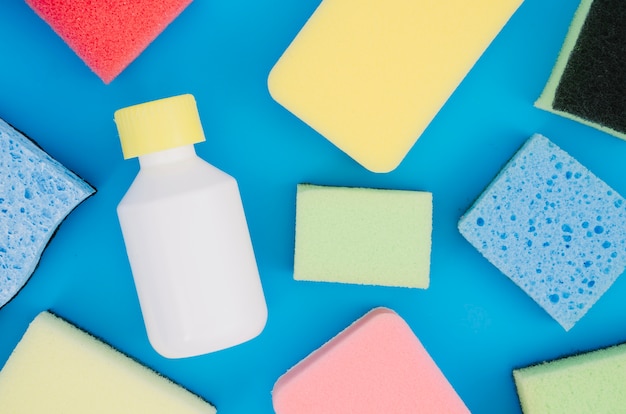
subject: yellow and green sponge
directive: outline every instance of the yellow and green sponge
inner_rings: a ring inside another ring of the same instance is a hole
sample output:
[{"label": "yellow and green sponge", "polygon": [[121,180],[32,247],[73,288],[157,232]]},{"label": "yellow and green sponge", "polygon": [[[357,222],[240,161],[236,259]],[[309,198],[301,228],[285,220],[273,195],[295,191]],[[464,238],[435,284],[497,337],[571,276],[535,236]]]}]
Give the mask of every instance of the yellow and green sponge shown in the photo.
[{"label": "yellow and green sponge", "polygon": [[620,345],[539,364],[524,368],[514,370],[513,374],[517,391],[524,414],[557,414],[622,413],[626,412],[626,344]]}]

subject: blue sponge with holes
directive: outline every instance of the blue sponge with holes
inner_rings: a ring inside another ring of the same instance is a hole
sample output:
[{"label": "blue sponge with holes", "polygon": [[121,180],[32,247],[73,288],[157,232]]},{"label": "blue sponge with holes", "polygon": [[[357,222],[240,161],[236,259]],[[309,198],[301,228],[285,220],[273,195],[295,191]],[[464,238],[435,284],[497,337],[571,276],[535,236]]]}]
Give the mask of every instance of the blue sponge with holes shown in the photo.
[{"label": "blue sponge with holes", "polygon": [[96,191],[92,187],[47,154],[32,141],[0,119],[0,307],[7,303],[24,285],[34,271],[44,250],[57,228],[67,215],[80,203]]},{"label": "blue sponge with holes", "polygon": [[458,226],[460,233],[487,259],[521,288],[568,331],[579,320],[613,283],[626,267],[626,205],[623,198],[576,160],[545,137],[537,134],[525,143],[460,220]]}]

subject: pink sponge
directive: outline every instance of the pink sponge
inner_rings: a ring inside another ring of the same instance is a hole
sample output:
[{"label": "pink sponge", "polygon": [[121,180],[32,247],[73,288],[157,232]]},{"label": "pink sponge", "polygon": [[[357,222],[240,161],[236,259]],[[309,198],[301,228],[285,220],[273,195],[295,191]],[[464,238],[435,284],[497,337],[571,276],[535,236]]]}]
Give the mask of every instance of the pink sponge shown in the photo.
[{"label": "pink sponge", "polygon": [[27,4],[44,20],[49,24],[52,28],[98,76],[107,84],[123,71],[193,0],[101,0],[94,1],[56,0],[26,0]]},{"label": "pink sponge", "polygon": [[333,414],[356,413],[393,413],[397,414],[438,413],[454,414],[470,412],[404,320],[394,312],[386,308],[375,308],[326,344],[291,369],[277,381],[272,392],[274,408],[277,414],[295,414],[320,413]]}]

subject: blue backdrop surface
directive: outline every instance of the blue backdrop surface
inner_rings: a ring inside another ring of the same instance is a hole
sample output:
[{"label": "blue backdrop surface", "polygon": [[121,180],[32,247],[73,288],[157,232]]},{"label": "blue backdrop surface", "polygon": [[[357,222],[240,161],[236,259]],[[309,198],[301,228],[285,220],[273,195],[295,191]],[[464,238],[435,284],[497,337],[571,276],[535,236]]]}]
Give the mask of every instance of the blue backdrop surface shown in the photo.
[{"label": "blue backdrop surface", "polygon": [[[534,133],[541,133],[567,151],[621,194],[626,195],[623,162],[626,157],[626,142],[532,106],[548,78],[577,5],[575,0],[526,0],[451,97],[397,169],[384,175],[367,171],[271,99],[265,82],[272,66],[317,6],[320,0],[216,1],[195,0],[114,82],[106,86],[26,4],[18,0],[6,0],[0,6],[0,117],[33,138],[50,154],[99,190],[67,218],[42,256],[42,262],[25,288],[0,311],[0,367],[5,362],[30,322],[39,312],[49,309],[215,404],[221,414],[272,413],[271,388],[285,371],[373,307],[387,305],[406,320],[473,413],[517,413],[520,409],[511,373],[515,367],[626,341],[626,279],[620,278],[572,330],[567,332],[462,238],[456,227],[459,218],[521,144]],[[269,309],[269,320],[261,336],[231,349],[193,358],[169,360],[158,355],[148,343],[115,209],[138,170],[137,160],[123,160],[112,113],[123,106],[190,92],[196,97],[208,141],[196,146],[199,156],[238,179]],[[432,191],[434,202],[431,286],[426,290],[293,281],[295,186],[304,182],[325,185],[355,186]]]}]

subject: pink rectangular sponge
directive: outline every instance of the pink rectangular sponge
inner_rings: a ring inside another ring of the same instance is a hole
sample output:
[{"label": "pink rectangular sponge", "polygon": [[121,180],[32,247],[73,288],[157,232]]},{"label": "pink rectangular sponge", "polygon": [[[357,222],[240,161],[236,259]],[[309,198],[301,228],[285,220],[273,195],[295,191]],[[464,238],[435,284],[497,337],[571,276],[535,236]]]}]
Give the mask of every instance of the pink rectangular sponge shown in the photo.
[{"label": "pink rectangular sponge", "polygon": [[108,84],[128,66],[193,0],[100,0],[87,2],[71,0],[26,0],[27,4],[33,9],[104,82]]},{"label": "pink rectangular sponge", "polygon": [[339,413],[386,413],[405,414],[428,413],[470,413],[467,408],[405,321],[392,310],[380,307],[373,309],[323,346],[303,360],[278,379],[272,393],[274,408],[277,414]]}]

